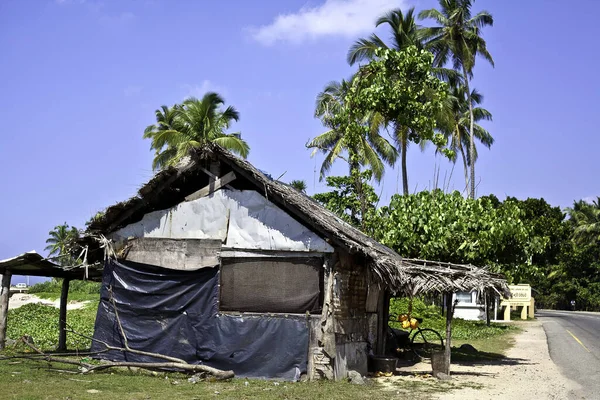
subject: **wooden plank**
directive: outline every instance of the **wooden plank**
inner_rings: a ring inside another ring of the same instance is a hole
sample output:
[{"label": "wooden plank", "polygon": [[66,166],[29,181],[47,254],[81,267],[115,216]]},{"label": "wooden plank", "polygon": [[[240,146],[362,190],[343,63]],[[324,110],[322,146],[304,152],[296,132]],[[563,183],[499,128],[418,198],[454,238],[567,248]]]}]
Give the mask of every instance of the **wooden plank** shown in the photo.
[{"label": "wooden plank", "polygon": [[192,201],[206,196],[221,188],[236,179],[236,174],[232,171],[221,177],[215,180],[208,185],[197,191],[185,197],[185,201]]},{"label": "wooden plank", "polygon": [[10,271],[6,271],[1,277],[0,296],[0,350],[5,348],[7,324],[8,308],[9,303],[11,279],[12,275]]},{"label": "wooden plank", "polygon": [[59,319],[59,338],[57,350],[60,351],[67,351],[66,340],[66,329],[67,309],[68,295],[70,280],[68,279],[64,279],[62,284],[60,300]]},{"label": "wooden plank", "polygon": [[372,283],[368,285],[368,290],[366,302],[366,312],[372,313],[377,312],[377,308],[380,294],[380,289],[378,283]]},{"label": "wooden plank", "polygon": [[[219,177],[210,171],[202,167],[198,167],[198,169],[205,173],[207,175],[214,180],[215,180]],[[233,187],[227,184],[226,186],[225,184],[225,188],[232,190],[233,190]]]},{"label": "wooden plank", "polygon": [[175,239],[153,238],[138,238],[129,241],[127,246],[130,247],[124,258],[127,261],[135,262],[159,266],[165,268],[180,270],[195,270],[206,267],[213,267],[219,264],[221,240],[195,239]]}]

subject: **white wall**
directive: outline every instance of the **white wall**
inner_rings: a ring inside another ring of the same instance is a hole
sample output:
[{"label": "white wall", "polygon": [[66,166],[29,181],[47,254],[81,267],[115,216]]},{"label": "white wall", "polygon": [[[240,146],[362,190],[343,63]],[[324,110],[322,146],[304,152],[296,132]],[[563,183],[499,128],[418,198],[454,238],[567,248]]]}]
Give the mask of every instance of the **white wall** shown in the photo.
[{"label": "white wall", "polygon": [[[454,313],[454,317],[463,319],[468,320],[486,320],[485,312],[485,308],[484,304],[478,303],[477,294],[475,291],[470,293],[470,300],[465,301],[465,298],[462,296],[459,297],[459,301],[456,305]],[[453,293],[453,303],[457,297],[457,293]]]},{"label": "white wall", "polygon": [[112,238],[116,241],[132,237],[169,238],[176,239],[192,238],[201,239],[216,239],[225,240],[224,248],[318,252],[333,252],[333,248],[325,241],[291,217],[256,191],[244,191],[221,189],[208,196],[188,202],[181,203],[169,209],[152,212],[145,215],[142,220],[116,231]]}]

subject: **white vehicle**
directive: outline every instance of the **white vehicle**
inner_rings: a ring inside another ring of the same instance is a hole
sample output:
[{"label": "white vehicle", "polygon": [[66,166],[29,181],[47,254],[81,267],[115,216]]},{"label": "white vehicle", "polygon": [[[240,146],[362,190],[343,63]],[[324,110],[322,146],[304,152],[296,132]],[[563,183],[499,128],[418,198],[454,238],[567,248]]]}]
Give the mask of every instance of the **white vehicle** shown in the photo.
[{"label": "white vehicle", "polygon": [[16,288],[23,289],[27,288],[27,284],[25,283],[19,283],[15,285]]}]

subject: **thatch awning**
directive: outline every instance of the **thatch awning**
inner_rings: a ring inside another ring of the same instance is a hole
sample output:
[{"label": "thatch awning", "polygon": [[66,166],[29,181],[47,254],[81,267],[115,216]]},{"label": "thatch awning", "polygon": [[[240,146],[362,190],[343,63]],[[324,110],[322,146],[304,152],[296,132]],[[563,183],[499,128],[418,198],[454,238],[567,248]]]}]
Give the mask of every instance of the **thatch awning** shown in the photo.
[{"label": "thatch awning", "polygon": [[382,285],[392,292],[417,295],[435,292],[476,291],[491,290],[503,294],[509,293],[506,282],[502,276],[490,273],[486,269],[473,266],[405,259],[391,249],[379,243],[344,221],[311,198],[288,185],[270,178],[247,161],[236,156],[216,144],[210,144],[196,151],[178,165],[162,170],[140,189],[137,195],[130,199],[110,207],[90,224],[88,229],[90,233],[101,233],[107,236],[121,227],[140,220],[145,213],[174,206],[188,195],[199,189],[198,185],[199,177],[204,176],[203,169],[210,160],[218,160],[239,176],[250,182],[252,187],[304,225],[334,245],[343,248],[352,254],[362,255],[373,273]]}]

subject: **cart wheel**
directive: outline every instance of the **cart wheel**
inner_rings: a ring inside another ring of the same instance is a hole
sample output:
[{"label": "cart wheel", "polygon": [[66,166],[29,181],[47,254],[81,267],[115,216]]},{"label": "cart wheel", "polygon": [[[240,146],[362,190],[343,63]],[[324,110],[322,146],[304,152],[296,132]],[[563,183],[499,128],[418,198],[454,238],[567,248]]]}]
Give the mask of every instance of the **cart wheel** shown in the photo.
[{"label": "cart wheel", "polygon": [[418,329],[411,338],[411,347],[414,353],[421,359],[427,359],[431,358],[431,355],[434,350],[444,350],[444,344],[442,336],[436,331],[432,329],[426,328],[424,329]]}]

